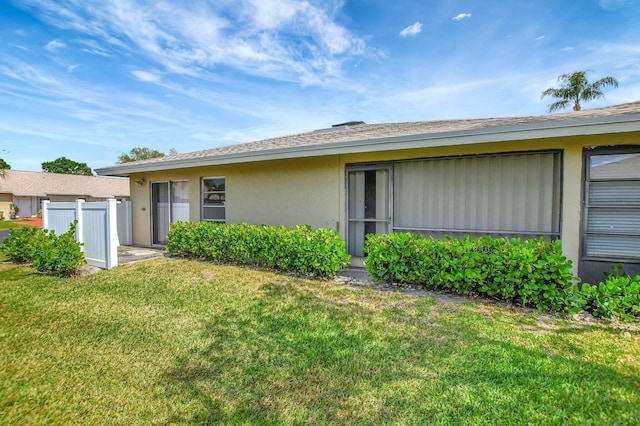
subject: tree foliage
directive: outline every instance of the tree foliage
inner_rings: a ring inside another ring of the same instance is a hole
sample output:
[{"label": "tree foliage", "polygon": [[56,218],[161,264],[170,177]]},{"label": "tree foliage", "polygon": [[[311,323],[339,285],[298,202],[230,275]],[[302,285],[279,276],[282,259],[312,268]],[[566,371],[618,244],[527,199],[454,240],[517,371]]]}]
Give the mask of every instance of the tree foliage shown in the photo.
[{"label": "tree foliage", "polygon": [[146,147],[135,147],[130,150],[128,154],[124,153],[118,157],[117,163],[121,164],[143,160],[164,157],[165,153],[157,150]]},{"label": "tree foliage", "polygon": [[44,172],[91,176],[93,176],[93,171],[86,163],[82,163],[76,162],[65,157],[61,157],[51,162],[43,162],[41,165]]},{"label": "tree foliage", "polygon": [[11,168],[11,167],[4,159],[0,158],[0,178],[4,178],[6,170],[12,169]]},{"label": "tree foliage", "polygon": [[558,77],[559,88],[550,88],[542,92],[541,99],[548,95],[559,100],[549,105],[548,106],[548,112],[554,112],[566,108],[573,102],[573,111],[581,111],[581,101],[586,102],[604,97],[602,90],[605,87],[611,86],[615,88],[618,87],[618,81],[612,77],[605,77],[598,80],[593,83],[589,83],[586,74],[590,71],[578,71],[568,74],[564,74]]}]

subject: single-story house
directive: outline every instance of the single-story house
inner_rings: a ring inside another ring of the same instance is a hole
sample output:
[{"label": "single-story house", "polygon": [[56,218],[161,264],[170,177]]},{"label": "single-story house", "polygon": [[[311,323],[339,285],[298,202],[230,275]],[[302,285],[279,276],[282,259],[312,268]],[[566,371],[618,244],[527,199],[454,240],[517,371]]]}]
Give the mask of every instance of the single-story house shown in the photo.
[{"label": "single-story house", "polygon": [[14,170],[6,170],[4,178],[0,178],[0,209],[4,214],[5,219],[9,219],[10,203],[15,205],[19,208],[18,217],[34,217],[41,208],[41,201],[48,200],[55,202],[73,201],[77,199],[84,199],[88,201],[101,201],[111,198],[128,198],[130,193],[129,180],[125,178],[117,177],[87,176]]},{"label": "single-story house", "polygon": [[253,223],[292,226],[300,224],[336,229],[344,239],[355,263],[361,261],[364,238],[368,233],[414,232],[438,238],[485,235],[530,238],[561,239],[565,255],[574,262],[574,271],[587,281],[597,281],[614,263],[624,263],[628,273],[640,273],[640,101],[609,107],[542,116],[449,120],[380,124],[349,122],[310,132],[102,168],[96,171],[101,175],[130,176],[134,245],[165,245],[170,221],[217,221],[231,223]]}]

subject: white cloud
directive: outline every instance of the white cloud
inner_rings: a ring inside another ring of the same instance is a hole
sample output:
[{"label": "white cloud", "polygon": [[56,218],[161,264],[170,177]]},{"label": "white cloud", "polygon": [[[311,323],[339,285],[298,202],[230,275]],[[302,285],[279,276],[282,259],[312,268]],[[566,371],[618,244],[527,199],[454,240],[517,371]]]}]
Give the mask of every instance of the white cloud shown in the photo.
[{"label": "white cloud", "polygon": [[[311,0],[256,0],[181,2],[143,2],[136,0],[91,1],[59,0],[24,0],[41,12],[41,18],[60,28],[80,31],[89,39],[123,49],[134,55],[141,55],[154,61],[156,65],[177,74],[200,75],[212,67],[225,66],[234,68],[246,73],[272,79],[298,82],[304,84],[325,84],[341,77],[343,61],[365,54],[365,42],[339,23],[334,17],[344,5],[342,0],[333,0],[318,2]],[[102,47],[88,46],[87,52],[104,56],[111,53]]]},{"label": "white cloud", "polygon": [[59,87],[60,85],[58,79],[54,76],[29,64],[13,62],[8,65],[0,65],[0,74],[4,74],[8,77],[26,84],[25,86],[40,85],[48,86],[52,88]]},{"label": "white cloud", "polygon": [[61,48],[65,48],[68,46],[64,43],[56,40],[53,40],[51,41],[45,45],[45,49],[50,51],[54,51]]},{"label": "white cloud", "polygon": [[80,65],[78,64],[72,64],[67,67],[67,72],[71,73],[72,72]]},{"label": "white cloud", "polygon": [[609,55],[613,54],[620,57],[636,57],[640,56],[640,46],[636,44],[628,43],[607,43],[598,48],[603,52]]},{"label": "white cloud", "polygon": [[140,70],[134,70],[130,72],[139,80],[145,82],[156,83],[160,81],[161,77],[157,74],[151,72]]},{"label": "white cloud", "polygon": [[294,1],[264,0],[247,0],[244,11],[258,28],[266,30],[275,29],[283,25],[292,21],[302,8],[303,4]]},{"label": "white cloud", "polygon": [[460,21],[461,20],[471,18],[472,14],[470,13],[460,13],[452,18],[452,20]]},{"label": "white cloud", "polygon": [[107,57],[111,57],[112,55],[110,52],[94,40],[83,39],[76,41],[80,44],[87,47],[82,49],[84,52],[100,56]]},{"label": "white cloud", "polygon": [[599,4],[601,8],[608,10],[612,10],[622,8],[628,6],[634,6],[636,1],[637,0],[599,0]]},{"label": "white cloud", "polygon": [[543,35],[536,37],[536,41],[537,40],[539,41],[544,39],[546,37]]},{"label": "white cloud", "polygon": [[415,23],[405,28],[400,32],[400,36],[405,37],[414,37],[418,35],[422,30],[422,24],[418,22]]},{"label": "white cloud", "polygon": [[566,46],[561,49],[562,52],[568,52],[574,50],[574,47],[572,46]]}]

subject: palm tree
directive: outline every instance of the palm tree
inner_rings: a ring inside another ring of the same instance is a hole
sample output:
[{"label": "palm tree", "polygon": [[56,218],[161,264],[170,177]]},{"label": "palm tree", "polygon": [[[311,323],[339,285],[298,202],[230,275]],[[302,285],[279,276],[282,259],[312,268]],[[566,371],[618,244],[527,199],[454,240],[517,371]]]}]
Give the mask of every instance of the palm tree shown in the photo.
[{"label": "palm tree", "polygon": [[593,83],[588,82],[586,75],[589,71],[578,71],[568,74],[564,74],[558,77],[558,82],[561,88],[549,88],[543,92],[541,97],[550,96],[559,100],[549,105],[548,108],[549,113],[569,107],[570,102],[573,102],[573,111],[581,111],[580,100],[586,102],[605,97],[601,89],[608,86],[618,87],[618,81],[612,77],[605,77],[600,79]]}]

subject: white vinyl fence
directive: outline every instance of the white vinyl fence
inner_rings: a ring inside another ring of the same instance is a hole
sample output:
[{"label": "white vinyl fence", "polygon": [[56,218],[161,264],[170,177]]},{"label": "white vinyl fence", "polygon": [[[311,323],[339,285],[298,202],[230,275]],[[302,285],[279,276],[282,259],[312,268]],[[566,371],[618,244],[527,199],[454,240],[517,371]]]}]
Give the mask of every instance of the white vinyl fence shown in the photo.
[{"label": "white vinyl fence", "polygon": [[43,228],[53,230],[59,235],[67,231],[73,221],[77,220],[76,233],[76,240],[83,244],[82,249],[88,264],[102,268],[110,269],[118,265],[117,248],[121,242],[125,245],[131,245],[131,205],[130,201],[117,202],[114,198],[103,202],[87,202],[80,200],[73,202],[55,202],[43,201],[42,205],[43,219]]}]

